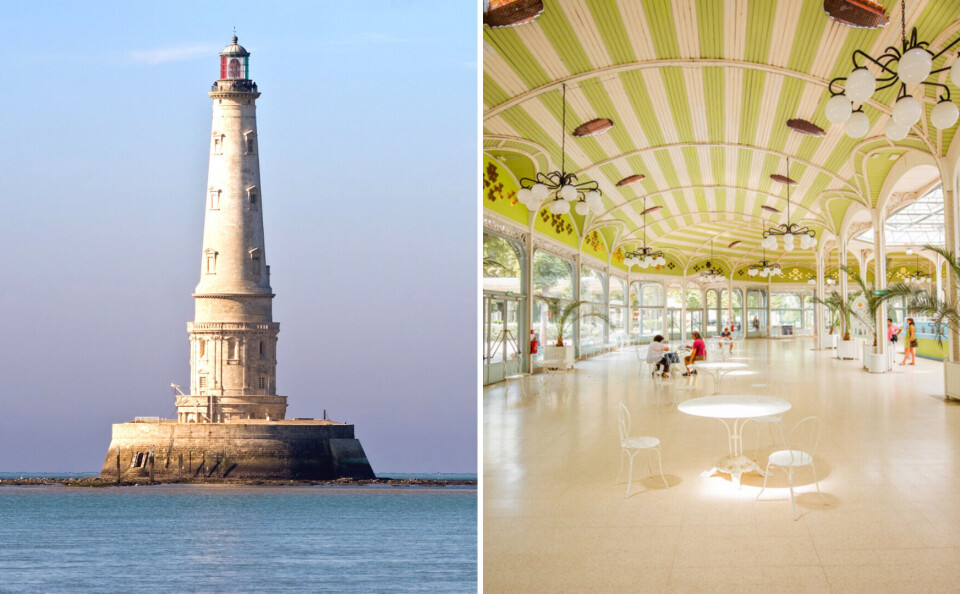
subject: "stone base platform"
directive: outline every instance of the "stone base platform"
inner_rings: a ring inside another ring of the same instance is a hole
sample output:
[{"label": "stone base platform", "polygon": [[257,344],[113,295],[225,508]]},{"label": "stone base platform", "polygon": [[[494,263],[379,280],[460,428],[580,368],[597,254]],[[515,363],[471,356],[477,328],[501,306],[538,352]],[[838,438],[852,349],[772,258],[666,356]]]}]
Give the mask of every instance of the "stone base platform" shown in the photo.
[{"label": "stone base platform", "polygon": [[278,421],[251,420],[223,423],[181,423],[171,420],[152,420],[113,424],[112,438],[100,476],[104,479],[118,479],[123,481],[222,478],[265,479],[331,479],[342,478],[365,479],[375,476],[359,441],[354,438],[354,425],[324,420],[294,420]]}]

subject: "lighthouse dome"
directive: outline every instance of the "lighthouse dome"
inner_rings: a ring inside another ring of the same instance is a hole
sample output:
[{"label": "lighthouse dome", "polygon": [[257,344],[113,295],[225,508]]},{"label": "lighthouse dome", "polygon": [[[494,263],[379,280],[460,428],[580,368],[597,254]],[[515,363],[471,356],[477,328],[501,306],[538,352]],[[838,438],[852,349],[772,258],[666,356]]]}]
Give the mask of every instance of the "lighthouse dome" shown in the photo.
[{"label": "lighthouse dome", "polygon": [[220,53],[221,56],[237,56],[246,57],[251,54],[242,46],[238,44],[238,39],[236,35],[231,38],[231,43],[224,48]]}]

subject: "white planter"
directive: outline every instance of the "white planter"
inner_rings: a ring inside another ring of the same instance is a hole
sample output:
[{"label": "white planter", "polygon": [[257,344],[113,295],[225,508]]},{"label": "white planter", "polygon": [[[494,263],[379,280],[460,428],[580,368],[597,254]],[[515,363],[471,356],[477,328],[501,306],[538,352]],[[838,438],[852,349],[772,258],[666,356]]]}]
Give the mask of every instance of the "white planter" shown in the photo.
[{"label": "white planter", "polygon": [[944,361],[944,374],[945,396],[949,399],[960,399],[960,362]]},{"label": "white planter", "polygon": [[841,340],[838,342],[837,353],[837,359],[857,359],[859,355],[859,341],[855,340]]},{"label": "white planter", "polygon": [[889,371],[889,365],[888,367],[889,357],[885,354],[878,354],[870,352],[871,353],[865,353],[865,366],[869,373],[883,373]]},{"label": "white planter", "polygon": [[823,349],[833,349],[837,348],[839,336],[838,334],[825,334],[821,336]]},{"label": "white planter", "polygon": [[566,362],[566,368],[573,368],[575,360],[574,346],[570,345],[567,345],[562,347],[554,346],[544,346],[544,360],[550,360],[552,361],[561,360]]}]

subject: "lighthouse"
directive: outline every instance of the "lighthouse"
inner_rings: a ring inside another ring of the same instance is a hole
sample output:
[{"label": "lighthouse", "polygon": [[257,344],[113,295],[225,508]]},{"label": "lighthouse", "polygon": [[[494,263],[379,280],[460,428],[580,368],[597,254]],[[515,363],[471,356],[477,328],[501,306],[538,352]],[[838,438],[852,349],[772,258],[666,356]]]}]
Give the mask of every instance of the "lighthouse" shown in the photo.
[{"label": "lighthouse", "polygon": [[266,262],[256,114],[257,86],[250,78],[250,55],[235,36],[220,54],[220,78],[214,82],[209,93],[213,106],[207,186],[203,196],[204,226],[199,281],[193,294],[195,305],[194,321],[189,323],[191,380],[190,394],[177,397],[177,415],[180,422],[221,422],[240,419],[280,420],[286,416],[286,397],[276,394],[276,349],[279,325],[272,320],[272,302],[274,295],[270,286],[270,269]]},{"label": "lighthouse", "polygon": [[303,479],[374,478],[374,473],[352,425],[323,418],[287,418],[287,397],[277,394],[277,340],[280,325],[272,319],[273,294],[266,257],[263,218],[264,202],[260,179],[256,102],[260,95],[256,83],[250,79],[250,54],[234,37],[220,54],[219,76],[208,93],[213,106],[206,187],[199,198],[191,197],[202,210],[204,223],[198,282],[193,292],[194,320],[187,324],[190,347],[190,393],[176,385],[176,418],[138,417],[132,422],[113,424],[111,441],[100,477],[120,482],[148,480]]}]

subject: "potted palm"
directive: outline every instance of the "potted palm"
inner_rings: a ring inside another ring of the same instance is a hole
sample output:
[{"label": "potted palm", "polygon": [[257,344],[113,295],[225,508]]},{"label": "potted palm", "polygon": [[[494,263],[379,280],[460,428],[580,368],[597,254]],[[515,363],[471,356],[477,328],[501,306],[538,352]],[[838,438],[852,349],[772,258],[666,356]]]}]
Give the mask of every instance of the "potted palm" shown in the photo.
[{"label": "potted palm", "polygon": [[565,329],[579,319],[590,317],[597,317],[609,323],[609,318],[603,313],[581,313],[580,308],[587,302],[579,301],[566,302],[558,298],[550,297],[545,297],[552,324],[557,336],[556,345],[544,347],[544,360],[561,360],[568,361],[571,367],[575,358],[574,345],[564,345],[563,334]]},{"label": "potted palm", "polygon": [[[930,291],[902,283],[897,283],[889,287],[886,298],[905,297],[908,309],[917,316],[929,318],[940,337],[947,331],[960,332],[960,304],[955,300],[940,299],[936,291]],[[950,361],[951,354],[949,350],[944,360],[944,382],[946,399],[960,399],[960,361]],[[924,245],[924,249],[937,253],[945,260],[955,286],[955,294],[960,294],[960,266],[954,253],[939,246]]]},{"label": "potted palm", "polygon": [[823,305],[832,312],[838,325],[841,338],[837,343],[837,351],[836,358],[841,359],[857,359],[857,341],[850,339],[850,330],[852,322],[852,313],[855,294],[848,294],[846,301],[836,292],[832,292],[825,298],[814,297],[814,301]]},{"label": "potted palm", "polygon": [[[858,273],[853,271],[850,267],[842,266],[842,270],[860,286],[863,301],[866,305],[866,314],[857,308],[851,308],[851,313],[870,330],[873,338],[872,349],[865,343],[863,360],[864,366],[870,373],[881,373],[889,371],[888,358],[877,352],[879,331],[877,325],[877,317],[883,302],[889,298],[887,293],[879,295],[869,289],[865,280]],[[854,294],[855,298],[861,294]]]}]

